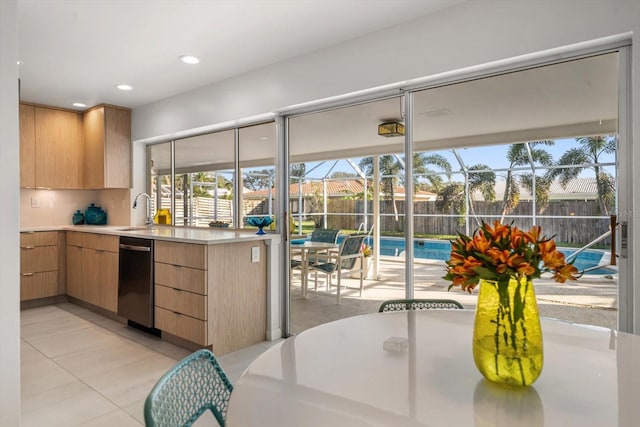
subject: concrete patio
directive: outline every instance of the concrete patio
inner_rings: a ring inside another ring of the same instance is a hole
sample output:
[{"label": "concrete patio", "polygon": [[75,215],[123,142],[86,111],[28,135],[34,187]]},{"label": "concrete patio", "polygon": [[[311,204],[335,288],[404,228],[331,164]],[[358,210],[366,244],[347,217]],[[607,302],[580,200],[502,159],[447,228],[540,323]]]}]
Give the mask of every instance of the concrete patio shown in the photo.
[{"label": "concrete patio", "polygon": [[[378,280],[365,279],[363,296],[359,297],[359,280],[350,278],[348,273],[343,273],[342,282],[343,286],[341,304],[336,304],[335,283],[334,278],[333,295],[313,291],[314,283],[312,274],[309,280],[309,291],[306,299],[302,297],[300,289],[300,277],[297,271],[292,278],[291,303],[291,332],[295,334],[314,326],[347,317],[377,312],[381,302],[388,299],[405,298],[404,262],[395,260],[390,257],[381,257]],[[576,281],[561,284],[547,278],[535,279],[535,289],[541,316],[556,318],[573,322],[615,329],[617,325],[617,276],[585,276]],[[454,289],[447,291],[449,283],[441,278],[444,274],[444,263],[435,261],[420,261],[414,263],[415,287],[414,298],[444,298],[455,299],[469,309],[475,309],[477,297],[477,290],[470,294]],[[318,291],[325,291],[325,275],[318,275]]]}]

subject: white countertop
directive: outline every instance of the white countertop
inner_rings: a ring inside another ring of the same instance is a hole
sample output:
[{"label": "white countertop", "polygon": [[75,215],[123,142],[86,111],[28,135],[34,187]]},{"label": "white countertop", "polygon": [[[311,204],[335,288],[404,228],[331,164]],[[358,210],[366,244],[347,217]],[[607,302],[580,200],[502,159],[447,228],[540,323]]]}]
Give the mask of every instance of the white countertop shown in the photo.
[{"label": "white countertop", "polygon": [[20,232],[55,231],[72,231],[96,233],[103,234],[144,238],[169,241],[202,244],[218,244],[247,241],[264,240],[280,240],[280,235],[268,233],[261,235],[257,235],[253,229],[247,230],[231,229],[209,228],[197,228],[162,226],[154,226],[150,228],[143,226],[123,226],[79,225],[72,226],[27,227],[21,228]]}]

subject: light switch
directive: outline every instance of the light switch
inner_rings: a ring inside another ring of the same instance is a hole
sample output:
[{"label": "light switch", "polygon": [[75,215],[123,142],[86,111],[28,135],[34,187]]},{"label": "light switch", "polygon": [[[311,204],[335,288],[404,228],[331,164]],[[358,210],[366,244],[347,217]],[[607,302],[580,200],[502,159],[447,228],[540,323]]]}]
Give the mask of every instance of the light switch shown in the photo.
[{"label": "light switch", "polygon": [[260,247],[252,247],[251,250],[251,262],[254,263],[258,263],[260,260]]},{"label": "light switch", "polygon": [[40,208],[39,199],[35,197],[31,197],[31,208]]}]

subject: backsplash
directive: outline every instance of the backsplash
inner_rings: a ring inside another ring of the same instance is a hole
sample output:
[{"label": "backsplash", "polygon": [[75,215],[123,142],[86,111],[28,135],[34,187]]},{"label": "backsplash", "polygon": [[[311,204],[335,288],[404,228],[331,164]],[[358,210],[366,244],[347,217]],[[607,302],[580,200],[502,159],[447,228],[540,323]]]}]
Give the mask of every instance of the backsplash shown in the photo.
[{"label": "backsplash", "polygon": [[72,217],[75,211],[79,209],[83,212],[92,203],[102,207],[107,213],[107,225],[130,225],[131,213],[130,189],[89,190],[56,190],[34,189],[21,189],[21,227],[40,227],[66,225],[72,225]]}]

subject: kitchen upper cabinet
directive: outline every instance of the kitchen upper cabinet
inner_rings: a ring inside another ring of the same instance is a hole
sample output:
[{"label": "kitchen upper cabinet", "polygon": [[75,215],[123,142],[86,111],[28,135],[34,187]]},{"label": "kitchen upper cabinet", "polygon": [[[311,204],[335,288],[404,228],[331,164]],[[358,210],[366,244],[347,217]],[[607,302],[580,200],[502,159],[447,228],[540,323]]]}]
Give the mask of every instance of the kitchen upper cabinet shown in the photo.
[{"label": "kitchen upper cabinet", "polygon": [[40,187],[64,189],[75,189],[82,188],[83,133],[82,118],[77,112],[35,106],[35,186]]},{"label": "kitchen upper cabinet", "polygon": [[35,107],[30,105],[20,104],[19,111],[20,141],[20,187],[36,187],[36,170],[35,157],[36,147],[35,124]]},{"label": "kitchen upper cabinet", "polygon": [[104,105],[93,108],[83,114],[73,111],[44,106],[20,103],[20,165],[21,175],[20,186],[24,188],[85,189],[131,188],[131,110],[121,107]]},{"label": "kitchen upper cabinet", "polygon": [[84,113],[83,119],[85,142],[84,187],[93,189],[110,188],[129,188],[131,184],[131,125],[130,110],[119,107],[109,106],[99,106]]}]

